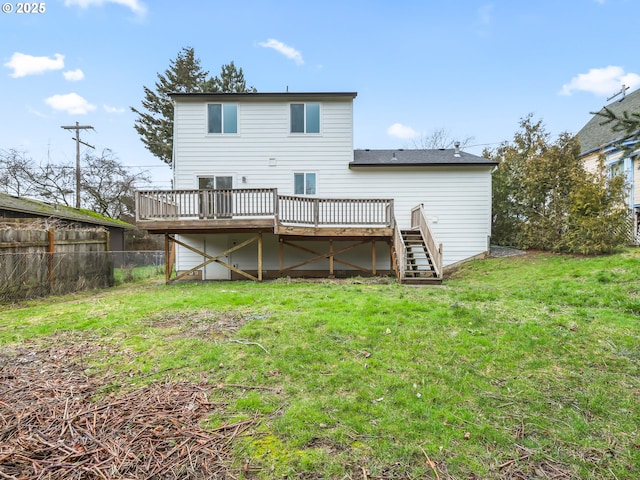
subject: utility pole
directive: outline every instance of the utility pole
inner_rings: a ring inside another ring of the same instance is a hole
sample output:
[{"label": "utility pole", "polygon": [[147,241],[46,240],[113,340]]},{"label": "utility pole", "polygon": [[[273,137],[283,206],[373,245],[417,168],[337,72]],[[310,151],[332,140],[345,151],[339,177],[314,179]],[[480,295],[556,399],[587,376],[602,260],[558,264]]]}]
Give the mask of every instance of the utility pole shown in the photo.
[{"label": "utility pole", "polygon": [[75,126],[61,126],[61,128],[68,130],[76,130],[76,137],[72,139],[76,141],[76,208],[81,208],[80,195],[81,174],[80,167],[80,145],[81,143],[86,146],[94,149],[95,147],[87,143],[80,140],[80,130],[95,129],[89,125],[79,125],[79,122],[76,122]]}]

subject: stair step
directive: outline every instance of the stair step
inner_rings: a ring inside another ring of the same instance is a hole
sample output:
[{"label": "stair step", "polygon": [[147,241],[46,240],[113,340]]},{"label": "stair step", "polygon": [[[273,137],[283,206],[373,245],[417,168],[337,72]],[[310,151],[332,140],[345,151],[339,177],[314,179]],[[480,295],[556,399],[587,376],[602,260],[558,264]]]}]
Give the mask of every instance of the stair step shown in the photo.
[{"label": "stair step", "polygon": [[414,230],[404,230],[400,232],[405,246],[406,255],[405,260],[405,269],[403,277],[400,282],[404,283],[417,285],[421,284],[434,284],[441,283],[442,279],[437,277],[434,268],[433,262],[429,254],[421,232]]}]

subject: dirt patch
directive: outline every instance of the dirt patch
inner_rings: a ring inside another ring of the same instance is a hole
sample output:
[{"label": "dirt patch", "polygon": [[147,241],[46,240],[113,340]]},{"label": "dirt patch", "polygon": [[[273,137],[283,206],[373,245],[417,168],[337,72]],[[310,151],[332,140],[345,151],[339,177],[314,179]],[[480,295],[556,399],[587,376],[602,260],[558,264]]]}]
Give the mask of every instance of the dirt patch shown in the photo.
[{"label": "dirt patch", "polygon": [[78,344],[39,348],[22,348],[0,354],[0,472],[3,478],[27,480],[39,478],[56,479],[202,479],[233,478],[230,445],[236,436],[257,424],[257,418],[205,430],[200,424],[207,415],[224,412],[226,404],[209,401],[209,395],[215,387],[203,384],[179,383],[157,383],[118,395],[113,394],[98,396],[100,390],[109,380],[85,373],[81,356],[87,353],[88,345]]},{"label": "dirt patch", "polygon": [[500,257],[507,257],[525,255],[528,253],[523,250],[517,249],[512,247],[508,247],[498,246],[492,245],[490,251],[490,256],[499,258]]},{"label": "dirt patch", "polygon": [[174,337],[217,338],[227,338],[232,336],[243,326],[248,322],[254,320],[261,320],[267,318],[266,315],[236,311],[226,311],[218,312],[207,309],[200,310],[180,311],[163,313],[149,320],[149,326],[156,328],[163,328],[173,330],[169,335]]}]

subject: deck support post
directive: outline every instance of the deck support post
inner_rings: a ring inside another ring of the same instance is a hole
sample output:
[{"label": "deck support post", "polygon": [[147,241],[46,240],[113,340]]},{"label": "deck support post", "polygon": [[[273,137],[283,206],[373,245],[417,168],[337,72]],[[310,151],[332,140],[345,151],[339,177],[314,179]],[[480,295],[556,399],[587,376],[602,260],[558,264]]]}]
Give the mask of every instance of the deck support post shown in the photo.
[{"label": "deck support post", "polygon": [[170,237],[168,233],[166,233],[165,236],[165,280],[166,284],[170,284],[170,278],[172,266],[170,264],[170,255],[169,251],[170,245]]},{"label": "deck support post", "polygon": [[376,244],[375,240],[376,239],[372,240],[372,275],[376,276],[377,272],[377,267],[376,248]]},{"label": "deck support post", "polygon": [[334,255],[333,244],[333,240],[331,237],[329,240],[329,270],[329,278],[334,278]]},{"label": "deck support post", "polygon": [[257,245],[258,265],[257,277],[260,282],[263,280],[263,239],[262,232],[259,232],[258,235]]}]

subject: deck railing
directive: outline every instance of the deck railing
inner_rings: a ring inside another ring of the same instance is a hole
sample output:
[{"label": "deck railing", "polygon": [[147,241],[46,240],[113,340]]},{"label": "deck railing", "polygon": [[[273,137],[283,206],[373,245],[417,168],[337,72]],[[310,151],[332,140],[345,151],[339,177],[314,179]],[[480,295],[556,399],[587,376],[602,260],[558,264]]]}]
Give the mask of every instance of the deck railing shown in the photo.
[{"label": "deck railing", "polygon": [[428,251],[433,261],[435,273],[437,277],[441,277],[443,270],[443,251],[442,244],[438,243],[430,227],[422,204],[413,208],[411,212],[411,227],[419,229],[425,242]]},{"label": "deck railing", "polygon": [[399,279],[403,279],[406,269],[407,248],[404,242],[400,228],[396,225],[394,229],[394,237],[393,241],[394,249],[394,259],[396,274]]},{"label": "deck railing", "polygon": [[225,219],[243,217],[274,217],[282,224],[290,224],[320,226],[338,225],[393,226],[393,199],[331,199],[296,196],[278,195],[276,189],[224,189],[222,190],[194,190],[136,191],[136,221],[192,219]]},{"label": "deck railing", "polygon": [[220,190],[178,190],[156,191],[136,191],[136,220],[163,220],[196,218],[203,219],[210,219],[236,217],[250,217],[273,216],[277,213],[277,193],[275,189],[224,189]]},{"label": "deck railing", "polygon": [[278,208],[279,222],[287,224],[298,224],[319,226],[324,225],[378,225],[391,226],[393,206],[393,200],[367,199],[332,199],[291,196],[278,196]]}]

